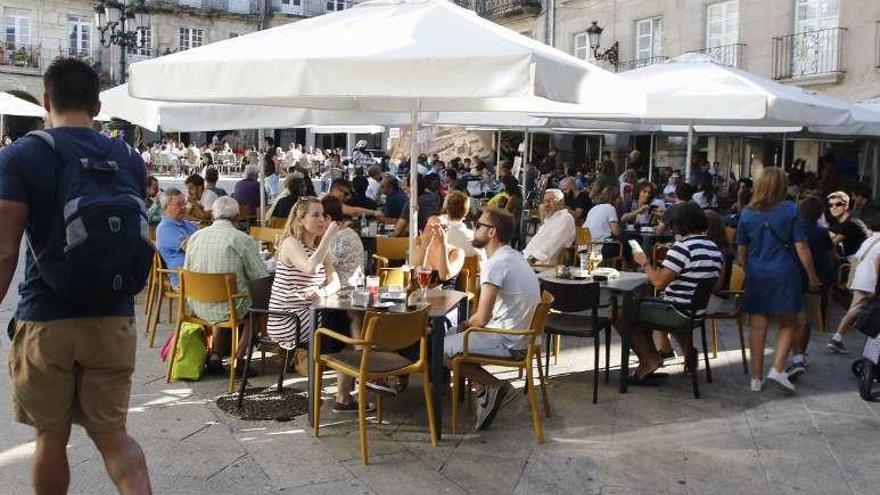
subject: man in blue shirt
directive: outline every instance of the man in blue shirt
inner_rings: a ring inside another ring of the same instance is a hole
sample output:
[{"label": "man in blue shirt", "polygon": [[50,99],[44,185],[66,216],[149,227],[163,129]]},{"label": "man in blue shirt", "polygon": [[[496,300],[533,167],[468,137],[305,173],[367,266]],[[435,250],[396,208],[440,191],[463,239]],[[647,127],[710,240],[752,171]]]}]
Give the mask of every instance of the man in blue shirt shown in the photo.
[{"label": "man in blue shirt", "polygon": [[[186,202],[181,191],[171,187],[165,193],[163,200],[163,217],[156,229],[156,245],[164,264],[167,269],[177,269],[183,266],[186,253],[186,247],[189,237],[198,230],[195,224],[186,220]],[[177,288],[178,278],[176,274],[170,274],[169,279],[173,287]]]},{"label": "man in blue shirt", "polygon": [[395,221],[393,237],[398,237],[406,234],[409,220],[409,199],[407,195],[400,187],[398,180],[394,177],[390,175],[386,175],[383,179],[380,186],[380,192],[386,196],[385,202],[382,213],[385,218],[385,222]]},{"label": "man in blue shirt", "polygon": [[[151,493],[144,455],[138,443],[125,432],[137,340],[132,296],[89,305],[71,303],[73,295],[57,293],[43,280],[34,252],[61,258],[64,245],[51,233],[63,228],[64,218],[59,189],[64,165],[50,146],[39,138],[25,137],[0,151],[0,301],[6,294],[16,269],[22,237],[26,233],[28,247],[24,279],[19,288],[20,298],[16,313],[16,330],[9,354],[15,419],[36,428],[36,447],[31,470],[35,493],[67,493],[70,475],[66,449],[73,422],[84,427],[102,455],[108,473],[121,493]],[[98,73],[82,61],[60,58],[51,63],[44,75],[44,103],[54,135],[63,138],[84,159],[117,163],[119,174],[130,174],[141,187],[139,197],[146,197],[146,173],[142,158],[121,140],[107,138],[91,128],[93,118],[100,110]]]}]

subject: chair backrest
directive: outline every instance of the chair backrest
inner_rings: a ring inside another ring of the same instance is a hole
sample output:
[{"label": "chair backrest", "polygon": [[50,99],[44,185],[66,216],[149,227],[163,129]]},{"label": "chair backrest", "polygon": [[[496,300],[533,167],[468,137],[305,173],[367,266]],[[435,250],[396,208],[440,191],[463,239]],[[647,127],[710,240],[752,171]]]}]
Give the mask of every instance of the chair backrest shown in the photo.
[{"label": "chair backrest", "polygon": [[552,309],[562,312],[570,313],[584,311],[596,308],[600,305],[600,284],[596,282],[585,284],[566,284],[548,281],[542,281],[542,288],[554,298]]},{"label": "chair backrest", "polygon": [[554,296],[550,293],[546,291],[542,291],[542,300],[536,307],[531,320],[530,327],[532,331],[530,338],[530,344],[533,343],[532,339],[544,332],[547,316],[554,303]]},{"label": "chair backrest", "polygon": [[270,228],[282,230],[286,222],[287,218],[277,217],[271,217],[268,219],[267,226]]},{"label": "chair backrest", "polygon": [[237,292],[237,278],[235,273],[203,273],[186,270],[181,270],[181,282],[180,289],[185,299],[206,303],[214,303],[231,301],[231,296]]},{"label": "chair backrest", "polygon": [[392,351],[407,348],[418,342],[427,333],[429,312],[430,306],[424,305],[419,309],[409,312],[367,312],[363,321],[362,333],[369,346],[384,350]]},{"label": "chair backrest", "polygon": [[592,238],[591,233],[589,229],[585,227],[576,227],[576,237],[574,243],[576,247],[582,246],[586,246],[592,242]]},{"label": "chair backrest", "polygon": [[698,313],[705,311],[711,296],[713,293],[717,278],[711,278],[709,279],[704,279],[700,281],[695,289],[691,304],[691,311]]},{"label": "chair backrest", "polygon": [[732,265],[731,270],[729,285],[729,290],[735,292],[739,292],[744,290],[745,273],[742,267],[738,265]]},{"label": "chair backrest", "polygon": [[283,229],[264,227],[249,227],[249,233],[250,237],[256,240],[272,244],[276,244],[281,235]]},{"label": "chair backrest", "polygon": [[725,233],[729,244],[734,245],[735,245],[735,240],[737,229],[733,227],[727,226],[725,226]]},{"label": "chair backrest", "polygon": [[409,241],[409,237],[389,237],[381,236],[376,238],[376,254],[389,259],[390,260],[405,260],[407,256]]},{"label": "chair backrest", "polygon": [[271,293],[272,285],[274,281],[274,274],[270,274],[269,276],[249,281],[248,284],[252,304],[251,305],[253,309],[268,310]]},{"label": "chair backrest", "polygon": [[396,285],[406,288],[409,286],[411,278],[411,274],[409,270],[405,270],[399,267],[393,268],[382,267],[384,268],[379,268],[377,272],[379,277],[380,286],[385,287]]}]

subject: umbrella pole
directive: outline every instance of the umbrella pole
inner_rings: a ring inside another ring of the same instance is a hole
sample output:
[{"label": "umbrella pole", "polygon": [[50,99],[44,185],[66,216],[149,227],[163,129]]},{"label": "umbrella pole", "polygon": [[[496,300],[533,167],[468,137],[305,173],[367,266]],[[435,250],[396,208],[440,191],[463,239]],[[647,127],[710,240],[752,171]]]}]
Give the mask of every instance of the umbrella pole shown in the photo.
[{"label": "umbrella pole", "polygon": [[528,159],[528,160],[531,164],[532,160],[534,145],[534,133],[531,133],[529,136],[528,155],[527,153]]},{"label": "umbrella pole", "polygon": [[419,111],[420,103],[418,100],[411,110],[411,129],[410,152],[410,197],[409,240],[409,261],[411,265],[414,260],[416,251],[416,240],[418,233],[418,215],[417,186],[418,172],[417,163],[419,152],[418,132],[419,120]]},{"label": "umbrella pole", "polygon": [[528,128],[524,128],[523,150],[521,168],[521,181],[520,186],[524,192],[523,197],[526,196],[525,192],[527,172],[527,157],[529,156],[530,150],[529,142],[530,136]]},{"label": "umbrella pole", "polygon": [[692,165],[693,143],[693,126],[688,124],[687,144],[686,159],[685,170],[686,182],[690,183],[692,174]]},{"label": "umbrella pole", "polygon": [[787,145],[787,135],[783,131],[782,136],[782,142],[781,163],[781,167],[779,167],[784,169],[784,166],[785,168],[787,149],[786,151]]},{"label": "umbrella pole", "polygon": [[496,135],[495,150],[496,152],[495,163],[496,179],[498,179],[500,175],[500,162],[501,152],[500,148],[501,142],[501,129],[499,129]]},{"label": "umbrella pole", "polygon": [[3,139],[5,136],[5,114],[0,114],[0,139]]},{"label": "umbrella pole", "polygon": [[262,163],[262,155],[259,151],[259,147],[263,141],[263,128],[258,129],[257,158],[258,163],[256,165],[259,171],[259,181],[260,187],[259,208],[258,217],[261,226],[265,227],[266,223],[265,215],[266,205],[266,193],[265,188],[266,186],[264,168]]},{"label": "umbrella pole", "polygon": [[648,181],[651,182],[653,181],[654,155],[655,137],[653,132],[650,135],[649,157],[648,172]]}]

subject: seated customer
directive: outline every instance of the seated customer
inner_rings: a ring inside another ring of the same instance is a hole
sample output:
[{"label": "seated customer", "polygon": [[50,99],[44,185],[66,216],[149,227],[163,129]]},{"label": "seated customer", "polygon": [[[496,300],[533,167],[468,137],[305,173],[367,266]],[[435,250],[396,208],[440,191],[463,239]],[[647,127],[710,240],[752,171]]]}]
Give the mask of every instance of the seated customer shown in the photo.
[{"label": "seated customer", "polygon": [[444,227],[437,216],[430,216],[427,220],[426,225],[419,238],[419,242],[413,262],[414,266],[432,268],[437,274],[437,281],[443,285],[454,287],[455,283],[464,263],[464,250],[450,244]]},{"label": "seated customer", "polygon": [[[191,271],[205,273],[236,273],[237,293],[246,295],[236,300],[236,315],[243,322],[251,306],[248,282],[268,276],[268,273],[253,241],[247,234],[238,230],[233,223],[240,212],[236,201],[227,195],[214,200],[212,211],[214,221],[211,226],[202,229],[192,235],[189,242],[183,267]],[[208,303],[188,301],[196,317],[213,322],[226,321],[229,317],[228,305],[225,301],[217,303]],[[207,368],[207,372],[222,372],[221,353],[228,344],[229,333],[222,331],[213,336]],[[244,369],[242,360],[250,337],[250,325],[241,324],[238,352],[234,358],[239,360],[236,366],[239,373]]]},{"label": "seated customer", "polygon": [[476,256],[481,264],[486,260],[485,250],[476,248],[472,244],[474,237],[474,231],[469,228],[463,221],[468,215],[470,207],[470,199],[466,194],[459,191],[453,191],[448,194],[445,201],[446,223],[446,231],[447,239],[450,245],[462,249],[464,252],[465,256]]},{"label": "seated customer", "polygon": [[217,195],[212,191],[205,189],[205,181],[199,174],[192,174],[184,181],[187,188],[187,218],[192,220],[201,221],[205,221],[210,220],[212,204],[217,199]]},{"label": "seated customer", "polygon": [[[705,213],[699,205],[689,202],[678,207],[673,221],[682,240],[675,243],[669,250],[659,269],[653,268],[643,252],[633,252],[634,260],[647,273],[650,283],[660,292],[659,299],[681,312],[689,311],[699,282],[709,279],[715,279],[715,290],[721,290],[723,257],[716,244],[706,236],[708,221]],[[662,360],[651,337],[651,331],[658,327],[658,315],[663,321],[663,326],[669,326],[670,313],[662,309],[659,314],[650,309],[657,300],[642,300],[630,339],[632,348],[639,358],[639,367],[631,373],[630,380],[635,384],[639,384],[660,367]],[[695,351],[692,347],[690,334],[673,333],[689,358]],[[686,317],[681,314],[677,321],[684,322]]]},{"label": "seated customer", "polygon": [[364,264],[365,258],[363,244],[359,236],[348,224],[347,219],[342,212],[342,202],[334,196],[326,195],[320,199],[329,222],[336,222],[339,226],[339,230],[332,240],[329,250],[330,259],[338,275],[340,282],[343,286],[355,287],[362,284],[364,273]]},{"label": "seated customer", "polygon": [[[476,248],[485,248],[489,257],[481,272],[481,289],[478,310],[463,327],[484,327],[506,329],[529,329],[533,312],[540,300],[540,285],[537,277],[521,255],[509,245],[515,233],[513,216],[504,211],[493,207],[487,207],[478,220],[473,243]],[[517,393],[509,383],[500,380],[480,366],[464,363],[460,369],[463,376],[482,387],[477,399],[477,429],[482,429],[490,424],[498,410],[516,397]],[[483,333],[471,333],[468,342],[468,350],[472,353],[507,358],[524,355],[529,337]],[[445,338],[444,355],[449,359],[463,352],[464,344],[463,334],[456,334]],[[447,366],[451,368],[451,361],[447,359]]]},{"label": "seated customer", "polygon": [[278,219],[282,222],[285,222],[294,204],[302,197],[306,194],[305,181],[302,175],[295,172],[286,177],[284,184],[285,190],[279,196],[270,209],[269,214],[270,218]]},{"label": "seated customer", "polygon": [[406,193],[402,190],[399,182],[397,178],[387,174],[381,181],[380,191],[386,198],[382,213],[385,222],[395,222],[393,236],[397,238],[406,234],[409,221],[409,198]]},{"label": "seated customer", "polygon": [[[170,188],[165,191],[163,198],[163,217],[156,229],[156,246],[166,268],[173,270],[183,267],[189,237],[198,230],[195,224],[185,220],[186,210],[186,204],[182,192],[175,188]],[[178,278],[176,274],[170,274],[169,279],[173,287],[177,288]]]},{"label": "seated customer", "polygon": [[[618,207],[621,201],[619,187],[608,186],[604,188],[600,193],[597,199],[597,203],[588,213],[583,226],[589,230],[591,234],[592,242],[603,243],[601,250],[603,257],[614,257],[619,256],[620,244],[606,242],[620,239],[621,233],[620,223],[618,219]],[[629,245],[623,242],[625,256],[629,260]]]},{"label": "seated customer", "polygon": [[237,182],[234,187],[233,196],[241,207],[246,207],[252,213],[258,212],[260,205],[260,188],[258,178],[259,171],[255,165],[247,165],[245,172],[245,177]]},{"label": "seated customer", "polygon": [[564,194],[560,189],[547,189],[544,194],[542,204],[544,215],[543,221],[536,233],[523,251],[523,255],[530,264],[556,264],[560,253],[564,249],[572,245],[575,239],[576,231],[574,218],[565,207]]}]

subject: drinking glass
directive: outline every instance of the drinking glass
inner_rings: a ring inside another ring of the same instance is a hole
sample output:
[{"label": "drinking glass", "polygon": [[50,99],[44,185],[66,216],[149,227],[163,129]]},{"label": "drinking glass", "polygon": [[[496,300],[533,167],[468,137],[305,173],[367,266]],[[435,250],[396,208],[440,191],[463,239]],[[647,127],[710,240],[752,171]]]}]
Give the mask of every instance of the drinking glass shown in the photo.
[{"label": "drinking glass", "polygon": [[596,270],[603,261],[603,258],[600,247],[599,249],[593,249],[590,254],[589,261],[589,269],[590,273]]},{"label": "drinking glass", "polygon": [[433,271],[430,267],[418,267],[416,270],[418,284],[421,289],[421,296],[422,300],[426,300],[426,293],[427,287],[430,283]]},{"label": "drinking glass", "polygon": [[378,276],[371,275],[366,277],[366,288],[368,292],[370,292],[371,296],[374,300],[378,300],[378,294],[380,285]]}]

